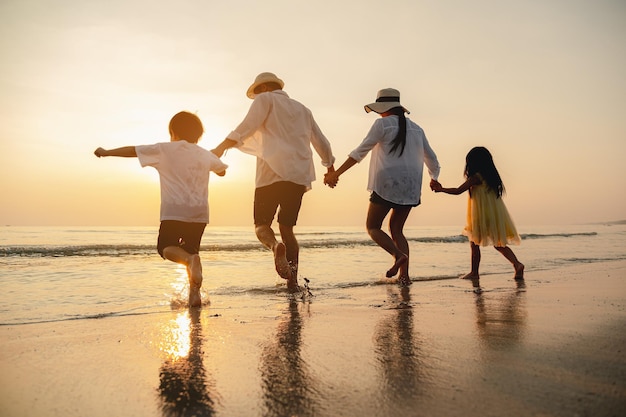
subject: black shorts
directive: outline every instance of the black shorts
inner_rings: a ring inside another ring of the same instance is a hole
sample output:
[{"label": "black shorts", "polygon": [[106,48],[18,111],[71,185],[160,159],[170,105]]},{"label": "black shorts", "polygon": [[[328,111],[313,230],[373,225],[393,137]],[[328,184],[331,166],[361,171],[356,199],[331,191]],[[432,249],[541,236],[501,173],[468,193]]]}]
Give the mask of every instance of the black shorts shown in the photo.
[{"label": "black shorts", "polygon": [[198,254],[201,240],[206,224],[207,223],[195,223],[170,220],[163,220],[160,225],[157,247],[158,252],[163,258],[163,249],[170,246],[176,246],[180,247],[190,254]]},{"label": "black shorts", "polygon": [[278,223],[285,226],[295,226],[301,206],[303,196],[306,190],[306,186],[284,181],[280,181],[267,186],[256,188],[254,199],[254,220],[255,226],[264,225],[271,225],[277,210],[280,207],[278,214]]},{"label": "black shorts", "polygon": [[384,199],[379,195],[375,192],[372,192],[370,196],[370,202],[376,204],[384,206],[390,209],[410,208],[418,206],[422,202],[418,202],[417,204],[406,205],[394,203]]}]

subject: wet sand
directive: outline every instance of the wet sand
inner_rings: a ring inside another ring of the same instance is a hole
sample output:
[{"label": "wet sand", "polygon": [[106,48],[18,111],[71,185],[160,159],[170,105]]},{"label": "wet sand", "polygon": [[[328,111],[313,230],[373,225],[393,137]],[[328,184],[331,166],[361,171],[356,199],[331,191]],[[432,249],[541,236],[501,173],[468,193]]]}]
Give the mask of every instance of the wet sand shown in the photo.
[{"label": "wet sand", "polygon": [[481,292],[464,280],[444,280],[414,283],[407,291],[388,285],[333,289],[333,294],[317,293],[308,301],[291,302],[283,296],[213,297],[211,306],[198,310],[165,310],[148,314],[125,313],[108,317],[0,327],[0,416],[176,416],[181,415],[262,416],[624,416],[626,398],[626,260],[539,271],[528,270],[521,286],[508,275],[484,275],[480,283]]}]

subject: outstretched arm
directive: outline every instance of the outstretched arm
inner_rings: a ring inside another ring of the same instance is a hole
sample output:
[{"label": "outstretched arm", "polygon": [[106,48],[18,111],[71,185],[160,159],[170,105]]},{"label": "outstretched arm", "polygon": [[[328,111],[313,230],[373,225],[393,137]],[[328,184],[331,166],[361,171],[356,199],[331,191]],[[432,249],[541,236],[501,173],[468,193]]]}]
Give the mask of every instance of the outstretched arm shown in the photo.
[{"label": "outstretched arm", "polygon": [[100,147],[95,150],[94,153],[97,157],[115,156],[118,157],[137,157],[135,146],[125,146],[127,147],[122,147],[109,150],[104,149]]},{"label": "outstretched arm", "polygon": [[335,171],[330,171],[325,175],[324,179],[324,183],[333,189],[337,185],[340,175],[344,173],[358,162],[358,161],[351,157],[348,157],[344,163]]},{"label": "outstretched arm", "polygon": [[431,183],[431,189],[436,192],[442,192],[448,194],[454,195],[458,195],[470,189],[471,187],[480,183],[480,179],[474,176],[468,178],[465,182],[458,187],[454,188],[446,188],[441,185],[438,181],[432,180]]},{"label": "outstretched arm", "polygon": [[226,150],[235,146],[238,143],[234,140],[230,139],[224,139],[217,147],[210,151],[218,157],[221,158]]}]

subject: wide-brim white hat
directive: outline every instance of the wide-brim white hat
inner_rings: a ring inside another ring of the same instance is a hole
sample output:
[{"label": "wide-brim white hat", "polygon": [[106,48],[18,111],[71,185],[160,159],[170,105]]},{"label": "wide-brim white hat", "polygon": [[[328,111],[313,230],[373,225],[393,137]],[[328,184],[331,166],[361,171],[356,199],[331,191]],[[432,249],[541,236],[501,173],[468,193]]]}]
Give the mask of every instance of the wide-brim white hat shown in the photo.
[{"label": "wide-brim white hat", "polygon": [[374,111],[379,114],[386,112],[396,107],[401,107],[407,113],[411,112],[400,104],[400,93],[398,90],[391,88],[386,88],[378,91],[377,95],[376,102],[369,104],[365,105],[364,108],[366,112]]},{"label": "wide-brim white hat", "polygon": [[248,89],[246,95],[253,100],[256,95],[254,91],[258,86],[265,83],[272,82],[279,84],[281,86],[281,90],[284,86],[284,82],[280,79],[274,74],[270,72],[263,72],[258,75]]}]

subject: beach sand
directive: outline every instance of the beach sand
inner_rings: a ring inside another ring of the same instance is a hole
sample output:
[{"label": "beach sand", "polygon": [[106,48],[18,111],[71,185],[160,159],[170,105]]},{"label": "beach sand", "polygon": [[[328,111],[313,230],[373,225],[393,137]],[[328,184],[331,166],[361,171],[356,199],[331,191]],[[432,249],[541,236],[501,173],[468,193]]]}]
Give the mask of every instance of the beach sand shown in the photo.
[{"label": "beach sand", "polygon": [[225,297],[212,297],[211,306],[196,310],[183,309],[36,324],[0,326],[0,416],[157,416],[161,415],[288,416],[623,416],[626,412],[626,261],[584,264],[542,271],[527,271],[525,283],[519,286],[510,275],[483,275],[479,292],[466,280],[438,280],[414,283],[407,291],[390,284],[334,289],[332,296],[311,289],[314,295],[307,301],[290,302],[284,295]]}]

